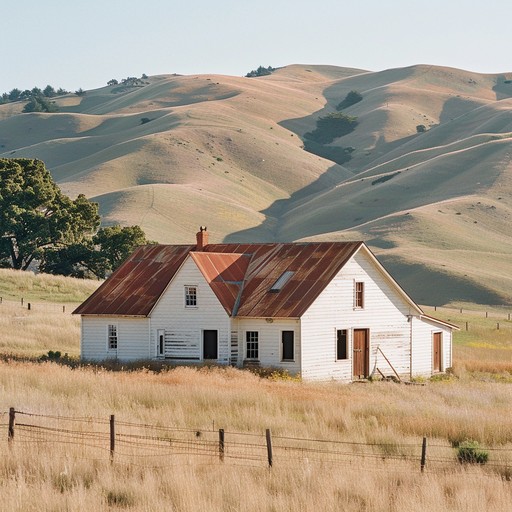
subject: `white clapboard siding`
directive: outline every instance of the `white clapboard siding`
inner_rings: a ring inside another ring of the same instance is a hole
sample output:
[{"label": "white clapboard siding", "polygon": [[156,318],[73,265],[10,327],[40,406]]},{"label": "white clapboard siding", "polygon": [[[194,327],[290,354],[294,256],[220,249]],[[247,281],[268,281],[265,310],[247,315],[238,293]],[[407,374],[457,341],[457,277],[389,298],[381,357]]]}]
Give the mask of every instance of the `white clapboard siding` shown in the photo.
[{"label": "white clapboard siding", "polygon": [[433,355],[434,333],[442,333],[442,362],[442,371],[444,371],[452,366],[452,333],[450,329],[442,325],[424,318],[413,318],[413,369],[412,373],[414,377],[429,377],[434,373],[433,369],[434,359]]},{"label": "white clapboard siding", "polygon": [[[151,341],[151,357],[156,357],[158,330],[165,330],[165,356],[176,360],[191,361],[203,361],[203,330],[216,330],[218,334],[218,363],[229,364],[231,356],[231,333],[230,318],[205,279],[193,260],[189,257],[177,273],[151,313],[150,337]],[[185,307],[185,285],[197,286],[197,307],[191,308]]]},{"label": "white clapboard siding", "polygon": [[[406,376],[410,375],[410,340],[411,332],[408,317],[411,313],[411,307],[364,251],[358,251],[320,294],[301,319],[302,355],[302,376],[306,379],[334,379],[348,382],[352,380],[352,363],[353,333],[354,329],[369,329],[370,354],[369,369],[370,374],[377,367],[386,375],[393,375],[393,371],[378,350],[379,347],[400,375]],[[336,360],[336,331],[346,329],[348,334],[348,360]],[[364,308],[355,308],[355,282],[364,282]]]},{"label": "white clapboard siding", "polygon": [[[149,321],[145,318],[103,317],[94,317],[82,316],[81,357],[86,360],[103,360],[107,359],[132,360],[149,359],[150,353],[148,330]],[[117,350],[108,350],[108,325],[117,325]]]},{"label": "white clapboard siding", "polygon": [[[243,363],[246,358],[246,331],[257,331],[259,334],[259,356],[258,361],[261,366],[286,369],[291,374],[299,374],[301,371],[301,344],[300,321],[296,319],[274,319],[270,322],[265,319],[239,318],[237,324],[238,324],[239,356],[238,361]],[[282,361],[282,331],[294,331],[294,361]]]}]

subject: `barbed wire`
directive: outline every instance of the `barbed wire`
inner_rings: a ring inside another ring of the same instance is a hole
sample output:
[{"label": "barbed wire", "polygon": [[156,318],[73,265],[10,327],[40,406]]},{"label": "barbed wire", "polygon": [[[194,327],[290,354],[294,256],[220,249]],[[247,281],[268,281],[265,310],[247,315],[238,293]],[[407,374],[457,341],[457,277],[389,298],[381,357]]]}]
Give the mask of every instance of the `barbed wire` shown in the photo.
[{"label": "barbed wire", "polygon": [[[84,450],[100,450],[111,455],[98,460],[148,468],[174,467],[183,463],[183,457],[193,457],[196,464],[204,464],[203,458],[213,461],[227,461],[231,464],[255,468],[270,465],[268,446],[265,442],[254,442],[254,438],[265,439],[264,434],[224,431],[225,437],[213,438],[220,431],[161,426],[134,422],[109,420],[89,416],[77,417],[33,413],[15,410],[15,415],[35,418],[35,422],[24,422],[0,423],[2,427],[15,427],[16,435],[14,439],[9,431],[10,439],[22,445],[58,445],[82,448],[82,455],[73,452],[72,457],[79,459],[84,458]],[[376,461],[382,462],[382,468],[399,468],[403,463],[416,468],[421,462],[421,443],[375,443],[296,437],[279,435],[272,437],[272,462],[283,466],[296,464],[300,460],[302,466],[313,463],[355,467],[359,465],[374,467]],[[428,444],[429,453],[423,470],[429,472],[452,471],[458,467],[463,474],[481,474],[485,467],[496,477],[505,478],[512,469],[511,448],[507,447],[480,448],[496,454],[498,458],[482,464],[463,464],[457,457],[456,446],[435,442]],[[177,457],[181,459],[182,463],[155,464],[166,458],[170,461]],[[104,427],[110,423],[111,429],[115,421],[115,431]],[[61,426],[67,422],[73,422],[75,426]],[[38,424],[44,421],[51,424]]]}]

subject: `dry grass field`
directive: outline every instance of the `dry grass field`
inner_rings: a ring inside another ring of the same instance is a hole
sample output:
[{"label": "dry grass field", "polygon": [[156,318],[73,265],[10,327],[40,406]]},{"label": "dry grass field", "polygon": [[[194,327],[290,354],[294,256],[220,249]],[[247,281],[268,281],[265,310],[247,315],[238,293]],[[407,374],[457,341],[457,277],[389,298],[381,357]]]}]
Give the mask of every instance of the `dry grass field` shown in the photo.
[{"label": "dry grass field", "polygon": [[[22,286],[36,291],[30,312],[18,302],[0,303],[0,342],[3,355],[32,356],[33,361],[5,357],[0,366],[0,488],[3,511],[80,511],[84,510],[175,511],[378,511],[442,510],[451,511],[509,511],[512,498],[512,423],[509,410],[512,397],[512,323],[500,319],[500,331],[496,331],[497,316],[507,312],[493,310],[488,317],[474,306],[462,305],[465,311],[441,309],[436,314],[464,328],[455,336],[453,376],[409,386],[386,382],[346,385],[332,383],[310,384],[279,378],[269,379],[231,368],[174,368],[157,373],[143,369],[121,372],[92,367],[76,367],[35,360],[49,350],[78,354],[79,326],[75,318],[60,308],[69,292],[59,293],[52,277],[33,276]],[[14,440],[7,446],[8,409],[49,416],[48,424],[76,430],[78,422],[58,423],[57,417],[82,418],[90,431],[94,421],[102,421],[105,429],[112,413],[118,422],[209,432],[224,427],[229,448],[236,431],[260,435],[251,442],[260,443],[268,427],[274,436],[356,443],[345,449],[354,455],[363,443],[385,447],[382,458],[320,457],[293,457],[277,450],[271,471],[263,460],[243,460],[183,454],[123,457],[123,446],[112,465],[109,461],[108,438],[90,443],[69,440],[65,431],[31,434],[22,424],[35,423],[42,418],[18,415]],[[457,464],[451,444],[469,439],[478,441],[490,451],[489,463],[483,466]],[[419,472],[419,461],[401,460],[400,455],[407,446],[420,446],[423,435],[428,437],[429,451],[425,473]],[[435,464],[435,446],[442,446],[454,458],[451,464]],[[54,307],[39,312],[38,303],[50,291]],[[84,282],[73,297],[85,296],[95,284]]]}]

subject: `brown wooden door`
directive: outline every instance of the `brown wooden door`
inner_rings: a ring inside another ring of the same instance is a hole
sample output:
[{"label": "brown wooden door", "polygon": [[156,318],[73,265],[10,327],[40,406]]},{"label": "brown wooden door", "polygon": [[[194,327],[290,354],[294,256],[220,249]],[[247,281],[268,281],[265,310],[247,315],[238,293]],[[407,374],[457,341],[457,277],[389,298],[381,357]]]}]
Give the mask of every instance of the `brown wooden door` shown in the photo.
[{"label": "brown wooden door", "polygon": [[369,374],[369,333],[368,329],[354,329],[353,338],[353,374],[355,378],[367,378]]},{"label": "brown wooden door", "polygon": [[433,371],[438,372],[442,371],[442,333],[438,332],[433,334]]}]

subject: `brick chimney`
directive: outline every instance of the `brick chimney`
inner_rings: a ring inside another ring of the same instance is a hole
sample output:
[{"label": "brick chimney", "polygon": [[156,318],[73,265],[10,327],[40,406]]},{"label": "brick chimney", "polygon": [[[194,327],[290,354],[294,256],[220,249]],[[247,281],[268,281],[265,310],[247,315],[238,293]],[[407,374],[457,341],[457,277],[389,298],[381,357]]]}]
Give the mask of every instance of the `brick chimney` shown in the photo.
[{"label": "brick chimney", "polygon": [[208,245],[208,236],[207,227],[205,226],[200,226],[200,230],[196,235],[197,244],[196,247],[196,251],[202,251],[205,246]]}]

